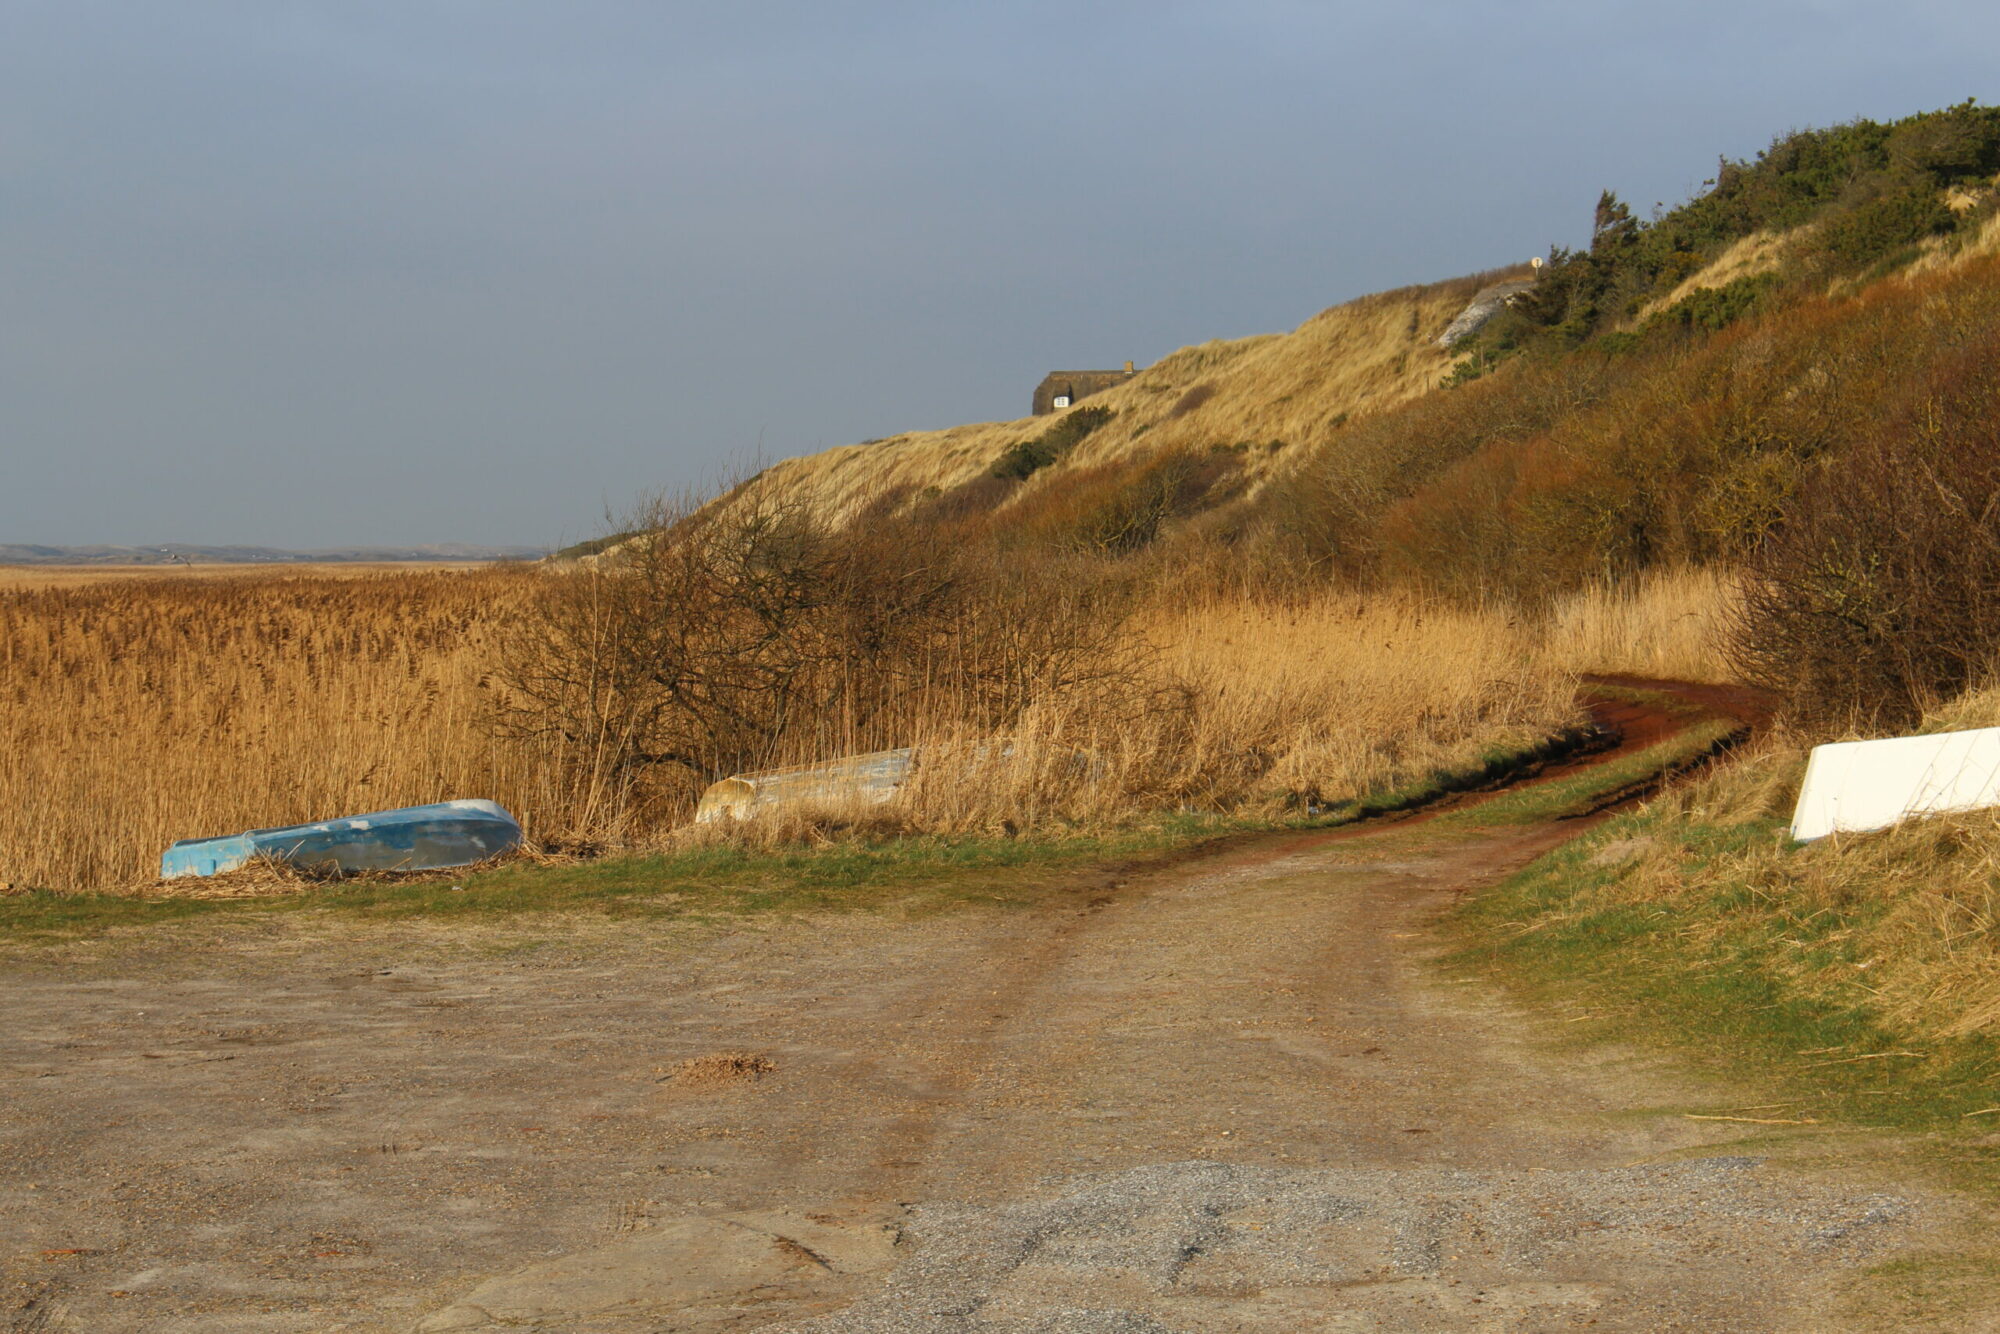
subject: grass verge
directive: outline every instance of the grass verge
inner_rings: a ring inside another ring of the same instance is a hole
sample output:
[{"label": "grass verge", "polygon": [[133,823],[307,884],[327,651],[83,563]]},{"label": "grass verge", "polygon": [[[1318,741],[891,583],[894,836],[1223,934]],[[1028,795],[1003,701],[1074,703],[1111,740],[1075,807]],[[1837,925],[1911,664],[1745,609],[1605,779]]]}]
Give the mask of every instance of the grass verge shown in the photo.
[{"label": "grass verge", "polygon": [[1217,832],[1215,824],[1184,818],[1097,836],[1007,838],[995,836],[919,837],[833,843],[821,848],[772,850],[720,847],[550,865],[519,860],[458,875],[359,879],[277,896],[205,899],[33,891],[0,897],[0,939],[57,941],[203,918],[331,913],[381,921],[419,917],[449,920],[508,914],[596,912],[609,916],[666,918],[871,908],[893,901],[913,912],[970,902],[1001,905],[1032,900],[1044,891],[1051,874],[1138,864],[1171,855]]},{"label": "grass verge", "polygon": [[[517,861],[457,875],[355,880],[290,894],[212,899],[31,891],[0,896],[0,940],[52,943],[194,920],[320,912],[374,920],[425,918],[447,920],[530,913],[594,912],[618,917],[700,919],[785,912],[878,909],[920,912],[967,904],[1003,906],[1033,902],[1055,891],[1187,856],[1204,844],[1263,830],[1332,828],[1425,806],[1445,797],[1500,783],[1574,751],[1588,736],[1572,731],[1517,747],[1493,749],[1465,769],[1437,773],[1307,816],[1273,821],[1194,813],[1163,816],[1096,833],[923,836],[839,839],[811,848],[767,849],[724,846],[551,865]],[[1641,756],[1520,793],[1505,793],[1477,808],[1517,821],[1544,818],[1594,791],[1591,774],[1618,784]]]},{"label": "grass verge", "polygon": [[1867,986],[1829,987],[1830,972],[1869,970],[1867,919],[1882,908],[1856,902],[1845,912],[1796,913],[1752,877],[1730,875],[1730,868],[1775,856],[1793,856],[1783,820],[1770,816],[1720,826],[1688,818],[1685,808],[1666,800],[1613,819],[1457,907],[1447,924],[1456,944],[1447,965],[1489,977],[1546,1011],[1578,1011],[1564,1035],[1575,1039],[1633,1041],[1675,1050],[1702,1072],[1768,1092],[1749,1116],[1782,1126],[1826,1124],[1944,1132],[1988,1173],[2000,1167],[2000,1149],[1984,1142],[2000,1133],[2000,1042],[1989,1036],[1920,1034],[1886,1016]]},{"label": "grass verge", "polygon": [[1734,720],[1714,719],[1695,723],[1644,749],[1543,782],[1514,788],[1487,802],[1446,814],[1439,822],[1444,825],[1521,825],[1583,817],[1653,789],[1676,773],[1707,760],[1742,730]]}]

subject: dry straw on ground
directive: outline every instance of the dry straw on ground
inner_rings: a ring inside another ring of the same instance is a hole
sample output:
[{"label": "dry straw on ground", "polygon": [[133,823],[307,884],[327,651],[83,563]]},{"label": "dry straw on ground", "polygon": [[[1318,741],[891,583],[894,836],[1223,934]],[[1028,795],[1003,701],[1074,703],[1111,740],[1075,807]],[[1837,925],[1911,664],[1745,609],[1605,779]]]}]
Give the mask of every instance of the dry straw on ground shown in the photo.
[{"label": "dry straw on ground", "polygon": [[706,1087],[757,1080],[776,1070],[776,1064],[765,1055],[748,1052],[734,1051],[712,1053],[682,1061],[668,1076],[668,1081],[685,1086]]},{"label": "dry straw on ground", "polygon": [[[1780,733],[1734,764],[1661,799],[1650,809],[1645,834],[1601,849],[1609,875],[1565,906],[1564,916],[1580,918],[1625,904],[1672,912],[1677,938],[1736,938],[1755,931],[1770,942],[1756,956],[1781,977],[1785,992],[1834,1009],[1863,1008],[1912,1043],[2000,1030],[2000,816],[1983,810],[1911,820],[1881,832],[1830,836],[1800,849],[1782,831],[1796,802],[1808,750],[1803,740]],[[1927,731],[2000,725],[2000,691],[1975,692],[1926,718]]]}]

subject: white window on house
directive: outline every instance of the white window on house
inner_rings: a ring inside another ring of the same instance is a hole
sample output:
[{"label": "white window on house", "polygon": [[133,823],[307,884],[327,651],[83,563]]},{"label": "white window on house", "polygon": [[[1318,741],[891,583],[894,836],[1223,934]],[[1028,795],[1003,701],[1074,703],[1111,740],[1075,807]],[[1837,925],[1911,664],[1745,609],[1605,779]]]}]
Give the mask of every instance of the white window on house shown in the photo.
[{"label": "white window on house", "polygon": [[1067,394],[1055,395],[1052,401],[1052,406],[1057,409],[1066,408],[1071,405],[1071,396]]}]

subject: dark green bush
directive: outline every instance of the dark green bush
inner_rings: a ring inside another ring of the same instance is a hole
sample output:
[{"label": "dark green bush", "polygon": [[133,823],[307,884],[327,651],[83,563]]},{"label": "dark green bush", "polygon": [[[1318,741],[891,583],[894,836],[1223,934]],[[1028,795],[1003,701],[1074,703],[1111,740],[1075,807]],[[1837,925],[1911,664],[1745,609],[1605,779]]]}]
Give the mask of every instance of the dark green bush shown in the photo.
[{"label": "dark green bush", "polygon": [[1845,270],[1860,270],[1925,238],[1952,231],[1957,218],[1945,204],[1939,187],[1925,181],[1887,194],[1828,221],[1823,242],[1836,263]]},{"label": "dark green bush", "polygon": [[1116,414],[1112,409],[1093,405],[1071,409],[1040,437],[1017,444],[1003,453],[990,470],[995,478],[1023,480],[1056,461],[1092,433],[1113,419]]},{"label": "dark green bush", "polygon": [[1518,307],[1540,327],[1532,343],[1568,347],[1605,332],[1684,280],[1735,241],[1759,231],[1790,229],[1811,221],[1823,224],[1819,240],[1807,242],[1792,261],[1802,269],[1812,268],[1813,246],[1841,272],[1858,272],[1903,257],[1922,238],[1951,231],[1956,221],[1941,196],[1952,185],[1984,186],[2000,167],[2000,109],[1969,102],[1887,124],[1861,120],[1828,128],[1787,133],[1749,162],[1722,160],[1703,194],[1649,220],[1640,220],[1609,191],[1597,203],[1590,246],[1577,251],[1556,247],[1533,297]]},{"label": "dark green bush", "polygon": [[1661,326],[1715,333],[1759,309],[1779,285],[1775,274],[1762,274],[1738,279],[1720,287],[1700,289],[1647,321],[1649,326]]}]

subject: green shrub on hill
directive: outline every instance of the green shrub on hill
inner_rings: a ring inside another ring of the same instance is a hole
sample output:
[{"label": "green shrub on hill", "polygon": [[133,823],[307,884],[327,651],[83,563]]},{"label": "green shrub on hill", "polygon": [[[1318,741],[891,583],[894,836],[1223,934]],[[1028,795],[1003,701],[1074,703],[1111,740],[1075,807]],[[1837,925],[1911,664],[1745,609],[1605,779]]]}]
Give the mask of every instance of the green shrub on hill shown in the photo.
[{"label": "green shrub on hill", "polygon": [[1023,480],[1057,461],[1093,432],[1109,422],[1116,414],[1112,409],[1094,405],[1075,408],[1068,412],[1038,438],[1014,445],[997,460],[990,473],[993,477]]},{"label": "green shrub on hill", "polygon": [[[1667,326],[1690,331],[1717,332],[1765,306],[1777,287],[1778,279],[1774,274],[1759,274],[1734,280],[1720,287],[1702,288],[1655,315],[1647,323],[1649,327]],[[1620,334],[1607,334],[1603,338],[1619,338]]]},{"label": "green shrub on hill", "polygon": [[1796,131],[1781,137],[1751,162],[1723,160],[1703,194],[1651,220],[1641,220],[1609,190],[1598,200],[1590,244],[1579,251],[1556,247],[1538,290],[1520,309],[1542,330],[1541,342],[1570,347],[1631,317],[1719,255],[1729,244],[1755,233],[1819,224],[1818,237],[1789,265],[1793,277],[1866,272],[1907,252],[1918,240],[1952,232],[1962,221],[1944,202],[1945,190],[1988,187],[2000,166],[2000,109],[1970,102],[1888,123],[1860,120],[1825,129]]}]

